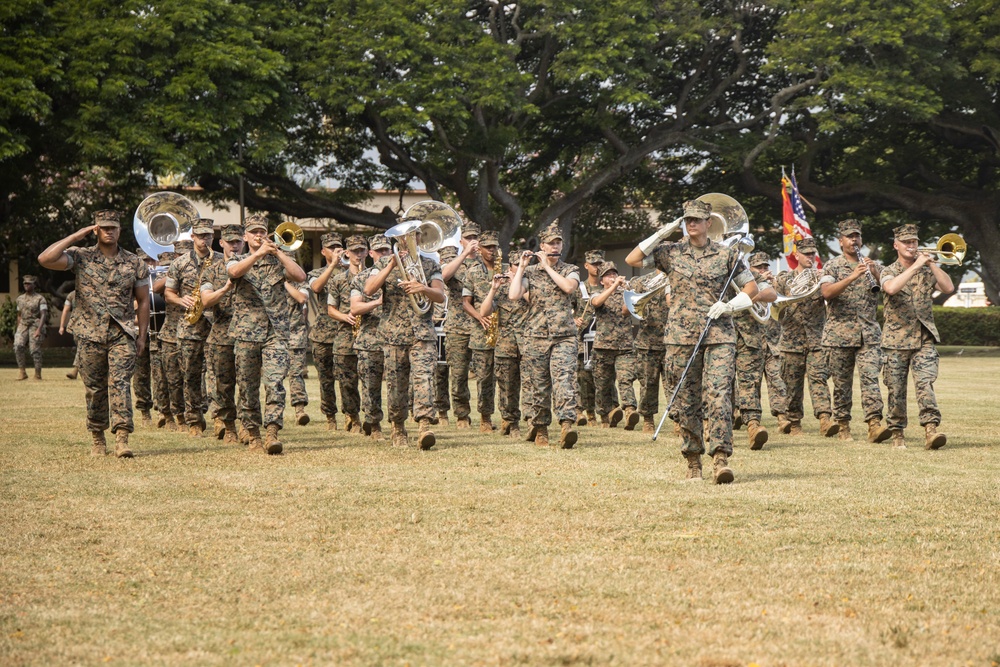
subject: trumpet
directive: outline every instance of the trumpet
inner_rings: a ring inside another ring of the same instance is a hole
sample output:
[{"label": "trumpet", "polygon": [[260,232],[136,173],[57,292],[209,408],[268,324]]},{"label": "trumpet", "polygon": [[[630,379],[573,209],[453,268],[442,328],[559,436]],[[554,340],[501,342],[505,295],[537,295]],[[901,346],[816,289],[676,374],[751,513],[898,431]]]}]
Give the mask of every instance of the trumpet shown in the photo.
[{"label": "trumpet", "polygon": [[304,233],[300,226],[289,220],[278,225],[273,234],[273,240],[280,250],[290,252],[299,248],[302,244],[304,240]]},{"label": "trumpet", "polygon": [[947,265],[961,266],[964,259],[967,253],[967,245],[964,239],[960,235],[953,233],[943,235],[934,247],[918,247],[916,251],[925,253],[930,255],[934,255],[938,264]]}]

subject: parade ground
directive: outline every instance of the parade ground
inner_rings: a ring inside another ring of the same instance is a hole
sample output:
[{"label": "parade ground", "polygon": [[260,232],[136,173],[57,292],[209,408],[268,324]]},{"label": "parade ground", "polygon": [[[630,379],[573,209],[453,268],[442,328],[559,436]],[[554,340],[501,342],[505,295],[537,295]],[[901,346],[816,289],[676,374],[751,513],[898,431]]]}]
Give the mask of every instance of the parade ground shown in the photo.
[{"label": "parade ground", "polygon": [[[748,450],[745,431],[735,433],[734,484],[683,481],[685,467],[670,421],[656,443],[645,434],[583,427],[575,450],[546,449],[480,432],[439,426],[434,450],[397,449],[353,435],[327,432],[315,401],[308,407],[314,422],[299,428],[286,419],[284,456],[255,455],[212,438],[139,428],[131,438],[135,459],[91,458],[82,382],[64,379],[65,368],[45,368],[45,381],[15,382],[16,368],[0,371],[0,665],[693,665],[697,667],[895,665],[998,667],[1000,653],[1000,356],[943,355],[937,388],[948,444],[938,452],[924,449],[911,387],[907,450],[866,443],[857,388],[853,444],[821,437],[810,414],[797,438],[777,434],[773,417],[764,421],[772,436],[761,452]],[[319,395],[314,368],[308,386],[311,396]]]}]

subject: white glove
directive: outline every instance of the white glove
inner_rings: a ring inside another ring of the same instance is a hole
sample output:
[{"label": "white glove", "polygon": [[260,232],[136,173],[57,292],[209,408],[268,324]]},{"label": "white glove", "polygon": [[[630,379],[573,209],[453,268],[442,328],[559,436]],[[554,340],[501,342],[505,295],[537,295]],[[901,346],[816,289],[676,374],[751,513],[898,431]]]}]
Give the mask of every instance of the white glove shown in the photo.
[{"label": "white glove", "polygon": [[749,309],[752,305],[751,299],[745,292],[740,292],[738,295],[728,302],[719,301],[712,305],[708,313],[709,319],[716,319],[722,315]]},{"label": "white glove", "polygon": [[642,251],[645,256],[649,256],[656,247],[661,243],[664,238],[675,231],[679,226],[672,223],[662,227],[649,237],[638,244],[638,248]]}]

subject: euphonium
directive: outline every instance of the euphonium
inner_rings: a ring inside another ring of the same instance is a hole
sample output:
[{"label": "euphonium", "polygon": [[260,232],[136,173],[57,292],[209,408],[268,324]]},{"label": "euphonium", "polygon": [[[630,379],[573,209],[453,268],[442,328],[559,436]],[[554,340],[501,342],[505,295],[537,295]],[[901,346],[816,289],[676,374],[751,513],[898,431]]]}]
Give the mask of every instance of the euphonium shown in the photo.
[{"label": "euphonium", "polygon": [[638,293],[627,289],[623,294],[623,298],[626,306],[633,316],[641,320],[646,318],[648,309],[655,298],[662,294],[669,284],[669,281],[666,274],[660,272],[645,285],[646,291],[642,293]]},{"label": "euphonium", "polygon": [[784,308],[812,297],[818,292],[823,282],[829,282],[833,280],[832,276],[821,278],[821,272],[815,269],[806,269],[794,275],[786,284],[787,295],[779,294],[776,300],[770,304],[770,317],[778,321]]},{"label": "euphonium", "polygon": [[[393,251],[402,280],[415,280],[425,285],[427,281],[422,268],[420,253],[433,253],[461,236],[461,219],[457,213],[444,203],[431,200],[415,203],[405,211],[401,222],[386,231],[385,236],[391,239],[398,239],[393,244]],[[425,296],[410,294],[411,307],[419,314],[427,314],[433,305]],[[401,243],[406,251],[405,257],[399,254]],[[419,243],[417,239],[418,233],[420,237]]]}]

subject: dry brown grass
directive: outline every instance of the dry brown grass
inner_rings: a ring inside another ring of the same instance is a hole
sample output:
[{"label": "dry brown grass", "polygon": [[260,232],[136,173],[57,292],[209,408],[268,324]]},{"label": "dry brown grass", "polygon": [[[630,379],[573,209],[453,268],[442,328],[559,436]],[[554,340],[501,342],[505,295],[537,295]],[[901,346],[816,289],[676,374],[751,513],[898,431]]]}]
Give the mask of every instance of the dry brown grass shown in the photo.
[{"label": "dry brown grass", "polygon": [[996,526],[1000,473],[1000,359],[944,359],[938,389],[950,444],[939,452],[926,452],[915,440],[905,452],[868,444],[845,445],[818,437],[811,419],[805,438],[774,436],[762,452],[750,452],[737,434],[736,483],[726,487],[681,482],[683,464],[673,438],[583,429],[579,448],[561,452],[445,428],[434,451],[396,450],[340,434],[331,438],[320,424],[285,429],[287,455],[269,458],[177,434],[140,431],[132,438],[138,455],[133,461],[92,460],[83,429],[83,390],[78,381],[13,382],[14,370],[4,370],[0,424],[0,662],[7,664],[261,664],[512,665],[673,664],[706,667],[804,665],[989,665],[1000,657],[1000,540]]}]

